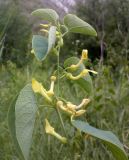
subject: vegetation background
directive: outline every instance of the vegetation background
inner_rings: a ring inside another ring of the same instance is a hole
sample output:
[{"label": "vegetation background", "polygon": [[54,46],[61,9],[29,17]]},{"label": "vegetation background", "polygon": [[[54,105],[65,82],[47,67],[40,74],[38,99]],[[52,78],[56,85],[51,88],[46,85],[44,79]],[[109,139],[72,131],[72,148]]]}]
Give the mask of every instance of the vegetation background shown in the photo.
[{"label": "vegetation background", "polygon": [[[38,8],[52,8],[59,12],[62,18],[66,12],[75,13],[81,18],[93,26],[97,30],[98,36],[97,38],[75,34],[77,35],[70,34],[65,39],[64,46],[61,52],[62,57],[61,62],[63,64],[64,59],[74,55],[79,57],[82,49],[88,49],[89,53],[89,61],[88,66],[99,72],[98,77],[93,77],[94,85],[94,101],[90,104],[88,112],[85,118],[94,126],[101,129],[110,130],[117,135],[123,144],[128,155],[129,155],[129,76],[129,0],[87,0],[65,1],[39,0],[35,1],[31,0],[30,1],[10,0],[1,0],[0,3],[0,160],[18,160],[18,158],[9,133],[7,121],[7,117],[8,109],[12,100],[22,87],[34,76],[39,80],[47,84],[47,79],[51,74],[55,65],[55,59],[48,56],[47,60],[41,63],[36,61],[31,53],[31,43],[32,33],[37,31],[39,22],[31,18],[29,13]],[[36,122],[36,127],[34,135],[34,140],[30,157],[31,160],[60,160],[69,159],[67,155],[69,152],[73,154],[75,160],[113,160],[113,158],[109,151],[107,151],[106,147],[97,140],[93,139],[89,139],[84,143],[79,140],[79,135],[76,136],[77,143],[73,140],[71,146],[73,145],[74,150],[62,145],[52,138],[50,144],[43,130],[43,118],[40,123]],[[62,90],[66,93],[65,98],[71,96],[72,102],[79,102],[84,92],[80,92],[78,86],[73,85],[63,82],[62,86]],[[51,118],[57,129],[61,128],[60,127],[58,120],[53,112],[49,113],[44,109],[42,117],[46,114],[52,114]],[[72,133],[69,126],[66,127]],[[69,90],[69,85],[72,86]]]}]

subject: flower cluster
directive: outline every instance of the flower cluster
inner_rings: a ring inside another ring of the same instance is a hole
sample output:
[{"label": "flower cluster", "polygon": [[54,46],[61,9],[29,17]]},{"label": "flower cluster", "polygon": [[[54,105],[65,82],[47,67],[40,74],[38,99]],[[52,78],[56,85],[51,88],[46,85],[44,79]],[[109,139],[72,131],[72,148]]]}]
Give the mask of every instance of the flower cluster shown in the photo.
[{"label": "flower cluster", "polygon": [[[34,79],[32,79],[32,88],[35,93],[38,93],[42,95],[48,102],[52,102],[52,97],[54,94],[54,84],[56,80],[56,77],[55,76],[51,76],[50,80],[51,79],[50,89],[47,91],[42,84],[37,81]],[[45,121],[46,125],[45,123],[45,129],[46,133],[54,136],[58,139],[63,143],[67,143],[67,139],[64,137],[63,137],[56,132],[55,131],[55,130],[50,124],[46,118]]]},{"label": "flower cluster", "polygon": [[[73,76],[72,73],[67,72],[66,75],[66,77],[72,80],[77,80],[85,76],[90,72],[96,74],[97,74],[97,72],[92,70],[87,69],[83,69],[77,76]],[[73,64],[69,67],[66,68],[71,71],[76,71],[80,66],[83,62],[83,61],[88,59],[88,50],[84,49],[82,52],[82,55],[80,60],[77,64]]]},{"label": "flower cluster", "polygon": [[65,105],[62,101],[57,101],[57,107],[59,107],[59,108],[72,116],[79,116],[85,113],[86,111],[86,109],[79,109],[87,105],[90,101],[90,99],[83,99],[81,103],[78,105],[72,104],[71,102],[67,102]]},{"label": "flower cluster", "polygon": [[[32,79],[32,88],[35,93],[39,93],[40,94],[45,98],[47,102],[54,106],[57,110],[58,108],[71,116],[71,118],[80,116],[86,112],[86,110],[85,106],[87,106],[90,101],[90,99],[86,98],[83,99],[79,105],[76,105],[72,103],[65,100],[61,101],[59,97],[56,97],[55,93],[54,95],[54,87],[56,79],[55,75],[50,77],[51,82],[49,90],[46,90],[44,86],[41,83],[34,79]],[[47,119],[45,119],[45,129],[46,133],[52,135],[61,141],[61,142],[66,143],[67,143],[67,139],[56,132],[54,128],[52,127]],[[92,73],[96,74],[98,73],[92,70],[87,69],[83,69],[77,76],[73,76],[72,73],[66,72],[65,76],[70,79],[74,80],[78,80],[80,78],[84,77],[88,72],[92,72]],[[72,64],[70,67],[66,68],[71,71],[76,71],[80,66],[83,62],[83,61],[88,59],[88,51],[83,49],[82,54],[80,61],[76,64]],[[46,25],[41,25],[44,27],[49,27]]]},{"label": "flower cluster", "polygon": [[[41,27],[43,27],[40,31],[48,34],[49,30],[49,29],[51,26],[51,24],[40,24]],[[60,34],[57,30],[56,33],[57,38]]]}]

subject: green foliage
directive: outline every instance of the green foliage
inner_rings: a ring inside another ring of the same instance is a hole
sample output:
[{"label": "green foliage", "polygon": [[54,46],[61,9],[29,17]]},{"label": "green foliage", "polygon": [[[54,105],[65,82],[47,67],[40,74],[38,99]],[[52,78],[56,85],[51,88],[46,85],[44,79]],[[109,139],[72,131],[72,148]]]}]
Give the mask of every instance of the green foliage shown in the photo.
[{"label": "green foliage", "polygon": [[51,9],[38,9],[34,11],[33,10],[32,15],[33,15],[38,17],[42,19],[50,22],[54,25],[57,25],[59,18],[58,14],[53,10]]},{"label": "green foliage", "polygon": [[17,97],[16,95],[16,97],[12,102],[11,106],[9,107],[8,118],[9,130],[10,130],[14,145],[18,154],[21,159],[23,159],[23,156],[19,145],[16,137],[16,133],[15,118],[15,105]]},{"label": "green foliage", "polygon": [[67,14],[64,18],[64,23],[67,27],[69,32],[78,33],[89,35],[93,36],[97,36],[97,34],[93,27],[81,19],[76,16],[77,15]]},{"label": "green foliage", "polygon": [[0,25],[1,23],[0,30],[0,40],[1,56],[0,61],[4,64],[6,64],[8,60],[10,60],[15,63],[20,67],[23,66],[29,62],[29,57],[31,56],[27,54],[30,49],[29,49],[30,35],[31,35],[30,26],[31,26],[27,19],[27,17],[20,12],[19,8],[16,3],[15,4],[13,0],[11,0],[6,4],[4,4],[0,5]]},{"label": "green foliage", "polygon": [[[55,128],[51,125],[47,119],[52,117],[46,114],[43,119],[43,121],[45,117],[45,133],[55,137],[63,143],[65,143],[68,147],[70,143],[69,155],[65,158],[76,159],[76,156],[72,155],[71,150],[76,150],[76,145],[74,148],[74,143],[79,143],[76,140],[76,135],[80,131],[93,136],[100,139],[104,141],[111,150],[114,155],[118,160],[122,158],[123,160],[127,160],[126,153],[122,145],[115,135],[110,132],[97,129],[84,122],[74,120],[77,116],[79,117],[87,111],[84,107],[86,107],[91,100],[86,97],[82,99],[80,104],[76,105],[70,102],[72,98],[68,101],[63,95],[62,97],[63,91],[60,95],[60,80],[64,79],[63,81],[68,85],[69,91],[72,88],[69,84],[71,80],[77,82],[87,93],[87,95],[90,95],[93,93],[93,87],[91,77],[89,71],[96,74],[97,72],[85,68],[84,64],[84,60],[87,60],[87,50],[83,50],[82,53],[81,59],[74,57],[67,59],[64,63],[65,70],[60,64],[60,60],[59,58],[60,54],[60,50],[63,45],[63,39],[65,34],[70,32],[77,33],[85,34],[95,36],[96,32],[90,25],[74,15],[68,14],[65,16],[64,21],[65,28],[69,28],[65,32],[61,33],[61,25],[58,21],[58,17],[55,11],[48,9],[40,9],[33,12],[32,14],[40,17],[41,18],[45,17],[44,20],[50,21],[55,26],[47,26],[51,28],[50,29],[44,40],[44,36],[37,35],[33,36],[32,47],[36,57],[39,61],[46,59],[46,55],[50,52],[52,48],[56,54],[57,58],[57,70],[55,70],[51,77],[51,82],[49,90],[43,85],[39,82],[33,78],[32,80],[32,84],[27,84],[21,91],[16,101],[14,112],[15,116],[13,116],[11,122],[14,122],[14,124],[9,126],[14,128],[10,130],[13,131],[13,137],[15,142],[17,140],[23,155],[26,160],[30,159],[29,158],[29,154],[32,143],[32,135],[34,131],[34,122],[36,121],[36,117],[37,109],[39,110],[37,120],[41,121],[42,113],[43,113],[42,109],[37,107],[35,100],[33,91],[40,94],[44,99],[44,103],[42,100],[42,104],[50,113],[52,107],[53,115],[55,110],[56,111],[62,128],[64,132],[65,137],[56,132]],[[72,128],[74,130],[71,126],[67,127],[70,129],[66,132],[66,125],[71,125],[69,124],[70,118],[74,127],[78,129],[78,130],[71,133],[67,132]],[[84,142],[83,133],[80,132],[81,141]],[[57,78],[57,85],[55,88],[54,86]],[[65,116],[62,116],[61,112],[62,110]],[[70,93],[71,98],[74,93]],[[9,115],[13,112],[10,110]],[[74,138],[72,140],[70,136]],[[86,96],[84,93],[83,97]],[[39,124],[42,122],[38,122]]]},{"label": "green foliage", "polygon": [[[80,85],[82,89],[84,89],[86,92],[88,96],[92,96],[93,94],[93,85],[91,77],[89,74],[89,72],[87,75],[75,81],[74,82]],[[66,59],[64,63],[64,67],[66,68],[71,65],[73,64],[77,64],[79,62],[79,58],[75,57],[71,57],[71,58]],[[77,75],[84,69],[85,69],[85,67],[82,63],[77,70],[76,70],[74,74]]]},{"label": "green foliage", "polygon": [[[72,48],[73,48],[73,52],[77,51],[78,54],[82,48],[88,48],[90,54],[90,58],[94,61],[96,59],[101,59],[101,61],[105,60],[104,63],[108,64],[114,67],[115,68],[118,74],[118,70],[124,65],[128,65],[129,54],[128,50],[129,46],[129,32],[128,27],[129,7],[129,2],[128,0],[122,1],[124,0],[108,0],[104,1],[96,0],[94,3],[94,0],[84,0],[83,2],[79,1],[76,6],[76,12],[78,16],[89,23],[94,26],[97,31],[98,35],[98,37],[97,38],[91,37],[85,38],[85,36],[77,35],[70,35],[66,40],[66,44],[67,48],[65,47],[64,53],[66,53]],[[72,45],[70,44],[69,46],[69,41],[71,41]]]},{"label": "green foliage", "polygon": [[115,156],[117,160],[126,160],[128,159],[124,150],[123,146],[116,136],[113,133],[109,131],[105,131],[98,129],[95,128],[91,126],[87,123],[82,121],[77,120],[73,120],[72,123],[72,125],[81,131],[82,131],[90,136],[95,136],[93,137],[98,138],[102,140],[109,148],[112,152],[114,156]]}]

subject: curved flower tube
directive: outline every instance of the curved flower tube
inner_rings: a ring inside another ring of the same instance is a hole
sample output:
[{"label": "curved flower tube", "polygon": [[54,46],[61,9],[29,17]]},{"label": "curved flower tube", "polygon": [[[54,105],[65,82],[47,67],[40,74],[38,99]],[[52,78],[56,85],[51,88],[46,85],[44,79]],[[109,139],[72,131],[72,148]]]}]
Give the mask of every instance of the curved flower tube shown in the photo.
[{"label": "curved flower tube", "polygon": [[52,127],[47,119],[45,119],[45,129],[46,133],[51,135],[55,137],[61,141],[63,143],[67,143],[67,139],[56,132],[55,133],[55,129]]}]

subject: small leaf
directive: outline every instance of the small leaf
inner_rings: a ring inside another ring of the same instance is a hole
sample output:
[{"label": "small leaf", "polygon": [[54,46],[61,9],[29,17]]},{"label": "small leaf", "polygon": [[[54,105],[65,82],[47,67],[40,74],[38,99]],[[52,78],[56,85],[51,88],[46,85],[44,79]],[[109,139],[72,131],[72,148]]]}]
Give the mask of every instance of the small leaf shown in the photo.
[{"label": "small leaf", "polygon": [[25,160],[27,160],[29,156],[29,153],[32,141],[32,137],[34,126],[35,120],[35,116],[37,109],[37,107],[33,91],[31,85],[32,84],[27,84],[21,91],[16,102],[15,109],[15,119],[16,135],[19,145],[24,156]]},{"label": "small leaf", "polygon": [[119,140],[113,133],[109,131],[105,131],[98,129],[95,128],[91,126],[87,123],[82,121],[77,120],[73,120],[72,123],[73,126],[83,132],[96,138],[98,138],[104,142],[108,147],[111,151],[116,159],[117,160],[128,160],[127,156],[124,150],[123,146]]},{"label": "small leaf", "polygon": [[57,25],[57,24],[59,17],[58,15],[54,10],[50,9],[38,9],[34,11],[33,10],[32,15],[33,15],[43,19],[44,20],[51,22],[53,25]]},{"label": "small leaf", "polygon": [[[82,87],[89,95],[92,95],[93,91],[93,86],[91,76],[89,74],[89,73],[84,77],[74,81],[76,83]],[[67,59],[66,59],[64,63],[64,67],[66,68],[72,65],[73,64],[77,64],[78,63],[80,59],[76,57],[71,57]],[[85,69],[85,67],[82,63],[79,67],[73,74],[77,75],[81,73],[80,72],[84,69]]]},{"label": "small leaf", "polygon": [[48,45],[48,39],[45,37],[38,35],[33,35],[32,42],[32,48],[34,51],[34,53],[36,57],[39,61],[41,61],[45,59],[47,55]]},{"label": "small leaf", "polygon": [[49,53],[54,46],[55,45],[56,37],[56,27],[55,26],[51,26],[49,31],[48,40],[48,48],[47,53]]},{"label": "small leaf", "polygon": [[15,105],[17,97],[16,95],[16,97],[12,102],[9,108],[8,115],[8,122],[9,128],[13,142],[17,153],[18,154],[20,159],[23,160],[24,158],[22,154],[21,150],[16,137],[16,133],[15,122]]},{"label": "small leaf", "polygon": [[84,34],[86,35],[97,36],[97,34],[94,28],[89,24],[81,19],[75,15],[71,14],[67,14],[64,18],[64,23],[69,30],[69,32],[78,33]]}]

